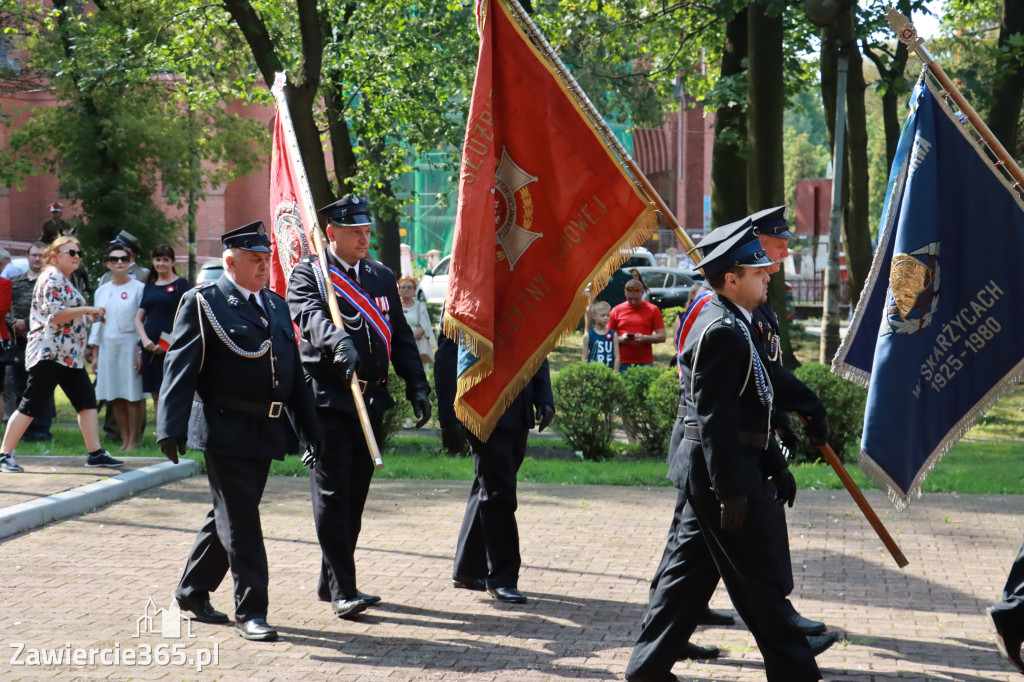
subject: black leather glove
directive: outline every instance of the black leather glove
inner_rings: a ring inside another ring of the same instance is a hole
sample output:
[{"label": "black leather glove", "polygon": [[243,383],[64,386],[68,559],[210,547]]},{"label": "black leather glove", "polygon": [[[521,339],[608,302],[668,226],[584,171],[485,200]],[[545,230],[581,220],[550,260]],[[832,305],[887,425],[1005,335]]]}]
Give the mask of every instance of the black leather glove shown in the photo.
[{"label": "black leather glove", "polygon": [[429,391],[426,389],[417,389],[410,399],[417,421],[414,427],[420,428],[428,421],[431,415],[431,408],[429,400]]},{"label": "black leather glove", "polygon": [[442,445],[446,451],[452,454],[463,454],[468,451],[469,446],[464,427],[459,423],[456,427],[441,428],[441,437]]},{"label": "black leather glove", "polygon": [[158,446],[162,454],[166,457],[173,463],[177,464],[179,461],[178,455],[184,455],[186,448],[186,439],[183,437],[167,437],[158,441]]},{"label": "black leather glove", "polygon": [[324,445],[322,441],[313,441],[308,443],[302,455],[302,464],[310,469],[314,468],[320,459],[321,454],[324,450]]},{"label": "black leather glove", "polygon": [[805,422],[804,427],[808,438],[815,447],[821,447],[828,442],[829,434],[829,428],[826,414],[822,414],[817,416],[813,416],[804,415]]},{"label": "black leather glove", "polygon": [[359,355],[350,337],[347,337],[338,342],[334,349],[333,362],[334,369],[345,384],[349,384],[359,365]]},{"label": "black leather glove", "polygon": [[537,423],[538,432],[543,432],[550,424],[555,414],[555,410],[553,406],[548,404],[540,404],[536,406],[535,420]]},{"label": "black leather glove", "polygon": [[774,474],[770,479],[775,485],[777,495],[777,499],[780,503],[786,503],[792,509],[797,491],[797,486],[793,474],[787,467]]},{"label": "black leather glove", "polygon": [[781,444],[787,462],[792,462],[800,450],[801,438],[794,429],[791,423],[787,422],[784,424],[779,424],[775,426],[775,431]]},{"label": "black leather glove", "polygon": [[721,504],[721,527],[723,531],[730,532],[738,532],[744,525],[747,513],[747,500],[745,495],[736,495],[722,499]]}]

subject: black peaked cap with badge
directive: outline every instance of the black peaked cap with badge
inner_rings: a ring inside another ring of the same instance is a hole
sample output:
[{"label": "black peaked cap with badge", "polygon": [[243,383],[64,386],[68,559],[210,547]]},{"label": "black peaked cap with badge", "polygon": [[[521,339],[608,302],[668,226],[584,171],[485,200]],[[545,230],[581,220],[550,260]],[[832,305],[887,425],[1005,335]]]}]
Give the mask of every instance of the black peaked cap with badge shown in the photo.
[{"label": "black peaked cap with badge", "polygon": [[782,205],[762,210],[753,214],[749,218],[757,234],[760,235],[789,239],[795,236],[789,229],[789,225],[786,216],[787,207]]},{"label": "black peaked cap with badge", "polygon": [[319,209],[320,213],[331,223],[339,225],[364,225],[371,224],[371,215],[367,202],[356,194],[351,193],[332,203]]},{"label": "black peaked cap with badge", "polygon": [[731,238],[738,232],[750,228],[751,223],[749,217],[716,228],[702,238],[688,253],[691,253],[699,248],[701,256],[705,257],[711,253],[718,245]]},{"label": "black peaked cap with badge", "polygon": [[271,253],[271,242],[264,225],[262,221],[256,221],[221,234],[221,241],[225,249],[234,248],[256,252]]},{"label": "black peaked cap with badge", "polygon": [[123,246],[131,249],[134,254],[138,255],[140,252],[140,246],[136,237],[125,230],[122,230],[107,244]]},{"label": "black peaked cap with badge", "polygon": [[774,261],[768,258],[753,229],[748,226],[746,229],[740,229],[713,248],[696,267],[704,271],[705,277],[710,277],[736,266],[745,267],[760,267],[773,264]]}]

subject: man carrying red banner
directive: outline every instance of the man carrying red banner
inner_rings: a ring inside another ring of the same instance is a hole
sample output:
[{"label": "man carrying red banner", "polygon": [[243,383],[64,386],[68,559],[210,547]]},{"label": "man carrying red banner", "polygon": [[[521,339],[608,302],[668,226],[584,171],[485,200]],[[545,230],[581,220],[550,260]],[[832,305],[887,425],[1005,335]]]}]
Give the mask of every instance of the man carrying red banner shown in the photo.
[{"label": "man carrying red banner", "polygon": [[[329,601],[336,616],[349,619],[381,599],[357,590],[354,553],[361,526],[361,517],[374,469],[352,396],[351,377],[357,373],[375,434],[379,433],[384,412],[394,404],[386,387],[389,364],[394,363],[396,371],[406,384],[406,392],[421,427],[430,417],[429,388],[412,331],[405,320],[392,270],[368,257],[372,226],[367,202],[352,193],[320,210],[327,221],[329,283],[316,257],[303,258],[295,267],[288,282],[288,305],[300,335],[300,355],[307,382],[312,386],[325,440],[311,444],[308,452],[314,517],[323,559],[317,594],[322,601]],[[337,296],[344,327],[334,326],[328,307],[328,295]]]}]

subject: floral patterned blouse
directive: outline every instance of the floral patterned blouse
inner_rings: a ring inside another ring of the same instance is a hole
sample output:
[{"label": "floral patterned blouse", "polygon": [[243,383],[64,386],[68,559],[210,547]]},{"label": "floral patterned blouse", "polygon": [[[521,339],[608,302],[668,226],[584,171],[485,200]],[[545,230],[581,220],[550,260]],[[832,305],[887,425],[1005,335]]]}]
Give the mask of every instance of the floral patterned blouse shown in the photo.
[{"label": "floral patterned blouse", "polygon": [[88,332],[85,315],[78,316],[58,326],[52,324],[53,316],[65,308],[85,306],[86,302],[83,296],[57,268],[51,266],[44,269],[36,281],[31,304],[26,351],[26,369],[31,368],[40,361],[51,360],[70,368],[84,368],[84,354]]}]

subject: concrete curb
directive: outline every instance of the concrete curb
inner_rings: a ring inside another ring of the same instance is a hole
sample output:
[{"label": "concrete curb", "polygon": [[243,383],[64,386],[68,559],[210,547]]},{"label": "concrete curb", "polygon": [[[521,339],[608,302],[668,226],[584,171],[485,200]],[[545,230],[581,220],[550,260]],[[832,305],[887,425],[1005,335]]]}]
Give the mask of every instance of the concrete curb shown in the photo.
[{"label": "concrete curb", "polygon": [[129,496],[146,489],[196,475],[199,471],[198,462],[183,458],[177,465],[167,461],[128,472],[46,497],[0,509],[0,538],[4,538],[24,530],[36,527],[52,521],[83,513]]}]

